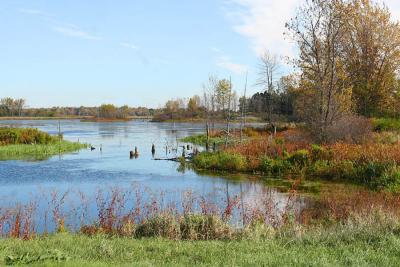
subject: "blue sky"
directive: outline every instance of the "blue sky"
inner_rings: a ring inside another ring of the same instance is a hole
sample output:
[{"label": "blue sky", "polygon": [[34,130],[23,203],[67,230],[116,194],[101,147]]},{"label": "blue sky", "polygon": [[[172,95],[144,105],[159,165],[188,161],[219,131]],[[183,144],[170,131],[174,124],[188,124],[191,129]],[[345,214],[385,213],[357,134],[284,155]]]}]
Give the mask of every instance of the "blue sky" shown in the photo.
[{"label": "blue sky", "polygon": [[[242,92],[246,69],[249,73],[250,86],[255,82],[258,57],[266,47],[281,56],[294,54],[291,45],[282,38],[284,22],[290,17],[299,1],[295,0],[203,0],[199,1],[177,0],[114,0],[68,0],[61,1],[47,0],[1,0],[0,5],[0,16],[2,20],[0,27],[0,96],[24,97],[32,107],[95,105],[110,103],[121,105],[158,107],[172,97],[188,97],[194,94],[201,94],[201,85],[206,80],[209,73],[216,73],[221,78],[231,76],[236,90]],[[261,88],[251,86],[250,94]],[[398,7],[396,0],[391,0]]]}]

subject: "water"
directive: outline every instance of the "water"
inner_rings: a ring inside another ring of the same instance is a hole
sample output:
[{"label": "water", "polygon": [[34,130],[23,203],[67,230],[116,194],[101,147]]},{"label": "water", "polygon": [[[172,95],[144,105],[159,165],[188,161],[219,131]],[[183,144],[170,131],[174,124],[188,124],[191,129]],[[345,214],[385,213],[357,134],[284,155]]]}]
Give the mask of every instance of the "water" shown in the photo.
[{"label": "water", "polygon": [[[37,203],[39,211],[49,205],[52,198],[60,199],[65,192],[69,192],[64,209],[73,209],[73,202],[80,202],[83,195],[92,202],[88,208],[88,213],[95,217],[98,212],[94,203],[100,191],[105,192],[110,192],[113,187],[123,191],[132,191],[137,190],[145,192],[145,199],[159,198],[164,202],[175,202],[180,207],[186,192],[190,192],[197,196],[207,196],[218,204],[230,196],[243,195],[242,201],[247,205],[255,205],[267,195],[275,201],[275,210],[283,209],[287,203],[288,196],[264,185],[259,179],[254,179],[201,175],[191,170],[181,170],[179,164],[171,161],[155,161],[151,152],[152,143],[156,148],[155,158],[173,157],[182,153],[179,148],[176,153],[172,148],[177,147],[177,140],[183,137],[204,132],[204,124],[178,123],[153,123],[145,121],[118,122],[110,123],[81,122],[77,120],[62,120],[61,125],[61,130],[66,140],[84,142],[92,145],[96,150],[85,149],[75,153],[60,156],[56,156],[44,161],[0,161],[0,206],[11,206],[17,203],[28,203],[34,199]],[[58,131],[58,121],[48,120],[30,121],[0,121],[0,126],[34,127],[55,135]],[[129,153],[134,147],[138,148],[140,155],[137,159],[130,159]],[[304,206],[303,199],[296,204],[300,207]],[[109,193],[104,198],[110,197]]]}]

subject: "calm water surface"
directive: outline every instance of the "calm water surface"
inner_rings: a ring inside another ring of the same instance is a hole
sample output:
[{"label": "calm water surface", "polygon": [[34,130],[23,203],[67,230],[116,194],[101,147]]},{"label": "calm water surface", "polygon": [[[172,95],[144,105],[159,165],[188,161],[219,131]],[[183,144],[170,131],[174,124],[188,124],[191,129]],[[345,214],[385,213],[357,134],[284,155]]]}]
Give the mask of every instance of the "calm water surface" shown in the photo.
[{"label": "calm water surface", "polygon": [[[76,200],[83,195],[88,199],[94,199],[100,191],[109,192],[111,188],[143,190],[153,197],[161,197],[170,201],[181,202],[185,191],[201,196],[209,196],[217,201],[229,195],[243,194],[243,201],[254,206],[263,195],[268,194],[274,198],[278,210],[286,205],[287,195],[265,186],[262,182],[243,178],[223,177],[217,177],[197,174],[190,170],[179,170],[179,164],[169,161],[154,161],[151,151],[151,145],[155,143],[156,149],[155,158],[175,157],[175,153],[181,154],[181,150],[174,152],[171,148],[176,146],[179,138],[203,132],[205,126],[201,124],[179,123],[153,123],[145,121],[102,123],[81,122],[76,120],[61,121],[61,130],[66,140],[84,142],[93,145],[96,149],[92,151],[88,149],[75,153],[60,156],[56,156],[44,161],[0,161],[0,204],[4,206],[16,203],[26,203],[36,198],[39,202],[49,202],[49,192],[58,192],[58,198],[65,192],[69,192],[68,198],[70,202]],[[55,135],[58,131],[58,121],[46,120],[44,121],[0,121],[0,126],[34,127]],[[136,145],[141,155],[136,159],[129,159],[129,153]],[[89,209],[89,213],[97,213],[93,204]],[[297,205],[301,206],[305,204],[301,200]],[[166,154],[166,146],[170,147]]]}]

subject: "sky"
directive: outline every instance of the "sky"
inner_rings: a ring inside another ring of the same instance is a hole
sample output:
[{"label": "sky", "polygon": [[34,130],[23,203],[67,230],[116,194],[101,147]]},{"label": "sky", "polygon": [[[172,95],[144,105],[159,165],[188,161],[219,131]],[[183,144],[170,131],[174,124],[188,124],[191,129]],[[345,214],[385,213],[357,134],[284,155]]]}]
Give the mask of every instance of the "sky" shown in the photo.
[{"label": "sky", "polygon": [[[302,0],[115,0],[0,0],[0,97],[26,98],[29,107],[74,106],[95,106],[105,103],[112,103],[118,105],[161,107],[169,98],[188,97],[202,92],[202,85],[210,74],[217,74],[219,78],[231,78],[235,90],[242,95],[247,72],[249,83],[249,95],[263,89],[256,86],[258,57],[267,49],[281,57],[296,55],[293,44],[283,36],[285,22],[291,18]],[[400,18],[400,0],[386,0],[386,4],[391,10],[396,19]],[[280,71],[285,72],[284,64]]]}]

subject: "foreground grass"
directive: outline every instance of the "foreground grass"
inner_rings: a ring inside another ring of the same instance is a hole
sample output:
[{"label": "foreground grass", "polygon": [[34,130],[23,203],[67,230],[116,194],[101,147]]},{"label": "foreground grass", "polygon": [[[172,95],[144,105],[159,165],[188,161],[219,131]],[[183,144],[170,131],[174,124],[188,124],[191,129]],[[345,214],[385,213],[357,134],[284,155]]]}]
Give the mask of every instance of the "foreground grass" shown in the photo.
[{"label": "foreground grass", "polygon": [[87,147],[87,145],[79,143],[66,141],[64,140],[59,143],[39,144],[18,144],[12,145],[0,146],[0,160],[9,160],[30,159],[39,160],[48,158],[55,155],[73,152]]},{"label": "foreground grass", "polygon": [[102,235],[96,235],[92,237],[76,234],[62,233],[26,241],[8,239],[0,241],[0,264],[26,264],[32,266],[187,266],[311,266],[396,266],[400,260],[400,237],[389,231],[383,232],[369,231],[369,229],[353,229],[348,226],[338,228],[328,231],[300,234],[296,237],[292,235],[268,239],[247,239],[232,241],[176,241],[156,238],[144,239],[134,239],[126,237],[109,237]]}]

